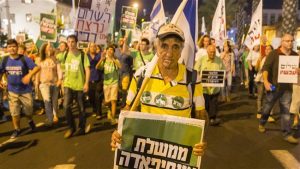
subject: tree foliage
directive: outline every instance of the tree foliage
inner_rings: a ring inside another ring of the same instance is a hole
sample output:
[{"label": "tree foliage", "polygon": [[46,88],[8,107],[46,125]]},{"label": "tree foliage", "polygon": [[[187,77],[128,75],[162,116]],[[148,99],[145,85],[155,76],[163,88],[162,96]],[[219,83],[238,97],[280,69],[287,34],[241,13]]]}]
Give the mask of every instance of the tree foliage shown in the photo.
[{"label": "tree foliage", "polygon": [[[207,0],[199,9],[199,18],[202,18],[202,16],[204,16],[207,27],[208,32],[210,32],[212,25],[211,25],[214,15],[216,9],[218,4],[219,0]],[[245,6],[245,4],[246,0],[227,0],[225,1],[226,15],[226,26],[227,28],[231,27],[235,25],[235,22],[239,5],[241,5]],[[199,19],[200,23],[202,21]],[[201,25],[201,23],[198,24]]]},{"label": "tree foliage", "polygon": [[298,4],[298,0],[283,0],[282,13],[282,25],[281,30],[283,34],[286,33],[292,34],[292,36],[295,32],[297,24],[297,16]]}]

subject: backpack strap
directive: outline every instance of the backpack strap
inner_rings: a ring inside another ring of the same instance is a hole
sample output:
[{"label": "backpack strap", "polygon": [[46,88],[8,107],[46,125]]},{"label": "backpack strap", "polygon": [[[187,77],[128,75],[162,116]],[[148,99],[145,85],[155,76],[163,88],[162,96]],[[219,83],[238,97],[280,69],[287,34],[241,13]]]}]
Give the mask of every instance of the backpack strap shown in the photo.
[{"label": "backpack strap", "polygon": [[85,74],[84,61],[84,53],[81,49],[80,53],[81,51],[81,60],[84,74]]},{"label": "backpack strap", "polygon": [[193,98],[194,96],[195,88],[197,77],[197,71],[195,70],[189,71],[191,70],[186,69],[186,84],[189,89],[189,85],[191,88],[191,110],[192,108],[191,113],[191,117],[194,118],[195,116],[195,106]]},{"label": "backpack strap", "polygon": [[144,65],[146,65],[146,64],[144,60],[143,56],[140,50],[139,49],[139,54],[141,58]]},{"label": "backpack strap", "polygon": [[67,50],[64,55],[64,58],[63,62],[64,64],[66,60],[69,52],[69,50]]},{"label": "backpack strap", "polygon": [[2,63],[2,68],[5,69],[8,59],[9,56],[5,56],[3,59],[1,65]]},{"label": "backpack strap", "polygon": [[188,87],[190,84],[192,91],[192,98],[193,100],[194,90],[195,92],[195,87],[197,76],[197,71],[195,70],[189,71],[191,70],[186,69],[186,83]]},{"label": "backpack strap", "polygon": [[22,62],[25,68],[25,74],[28,74],[29,70],[29,68],[25,59],[25,56],[23,55],[18,56],[20,57],[20,59]]}]

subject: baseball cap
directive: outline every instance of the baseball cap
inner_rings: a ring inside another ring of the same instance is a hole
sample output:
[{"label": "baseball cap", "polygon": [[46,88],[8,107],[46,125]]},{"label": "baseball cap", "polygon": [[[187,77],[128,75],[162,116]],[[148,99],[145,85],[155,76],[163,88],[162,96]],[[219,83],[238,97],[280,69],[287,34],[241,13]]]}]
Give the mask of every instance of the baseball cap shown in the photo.
[{"label": "baseball cap", "polygon": [[182,30],[177,26],[174,24],[168,23],[170,24],[166,24],[162,26],[161,26],[157,34],[157,37],[160,39],[165,37],[169,35],[174,35],[178,36],[181,40],[185,41],[184,34]]}]

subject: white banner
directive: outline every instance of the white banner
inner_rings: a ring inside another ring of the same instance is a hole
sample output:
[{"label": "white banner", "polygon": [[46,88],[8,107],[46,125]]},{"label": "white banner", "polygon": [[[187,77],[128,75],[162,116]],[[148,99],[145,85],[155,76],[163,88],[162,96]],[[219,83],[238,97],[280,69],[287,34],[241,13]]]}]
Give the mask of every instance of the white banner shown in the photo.
[{"label": "white banner", "polygon": [[278,76],[278,83],[297,83],[298,81],[298,75],[296,70],[294,69],[299,68],[299,56],[290,56],[280,55],[279,58]]},{"label": "white banner", "polygon": [[205,19],[203,15],[202,19],[201,28],[201,34],[206,35],[207,33],[205,23]]},{"label": "white banner", "polygon": [[253,47],[260,44],[260,39],[262,32],[262,1],[260,1],[260,2],[252,16],[251,23],[249,30],[245,39],[244,45],[245,44],[249,49],[253,49]]},{"label": "white banner", "polygon": [[226,19],[225,4],[225,0],[219,0],[218,6],[217,6],[212,23],[211,37],[213,37],[216,41],[217,46],[222,46],[223,41],[227,38],[226,33]]},{"label": "white banner", "polygon": [[110,34],[109,29],[112,23],[113,25],[113,20],[116,2],[116,0],[102,1],[84,0],[86,1],[80,1],[78,10],[77,15],[77,20],[75,26],[75,32],[77,36],[79,41],[91,42],[95,42],[97,44],[106,44],[107,39],[107,35]]}]

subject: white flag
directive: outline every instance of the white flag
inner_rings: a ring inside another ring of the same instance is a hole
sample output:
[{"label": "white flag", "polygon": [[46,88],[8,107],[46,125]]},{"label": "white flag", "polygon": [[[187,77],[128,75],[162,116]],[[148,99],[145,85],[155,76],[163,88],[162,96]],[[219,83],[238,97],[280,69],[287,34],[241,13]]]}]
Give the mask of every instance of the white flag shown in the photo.
[{"label": "white flag", "polygon": [[201,33],[202,35],[206,35],[207,33],[205,23],[205,19],[203,15],[202,20],[201,29]]},{"label": "white flag", "polygon": [[260,44],[260,39],[262,32],[262,1],[260,1],[260,2],[252,16],[251,23],[249,30],[245,39],[244,43],[249,49],[253,49],[253,47]]},{"label": "white flag", "polygon": [[222,46],[223,41],[227,38],[226,33],[226,21],[225,4],[225,0],[219,0],[218,6],[217,6],[212,23],[211,37],[213,37],[216,41],[217,46]]},{"label": "white flag", "polygon": [[[172,23],[178,26],[184,33],[185,40],[184,47],[184,48],[181,54],[181,57],[178,62],[181,63],[185,64],[188,69],[191,70],[193,69],[195,57],[196,49],[196,42],[198,34],[198,0],[183,0],[177,10],[172,19],[171,23]],[[145,74],[145,77],[150,77],[153,71],[158,59],[159,58],[156,54],[150,63],[147,63],[150,65],[147,70]]]},{"label": "white flag", "polygon": [[185,41],[183,51],[182,49],[181,57],[178,62],[181,63],[185,64],[188,69],[192,70],[194,66],[194,63],[196,51],[196,44],[198,36],[198,0],[183,0],[180,6],[177,10],[172,19],[171,23],[172,23],[178,26],[184,33]]},{"label": "white flag", "polygon": [[147,28],[143,30],[142,35],[143,37],[147,37],[150,41],[153,41],[156,37],[158,31],[161,25],[162,25],[166,23],[166,19],[164,11],[164,9],[163,5],[162,0],[156,0],[156,1],[153,7],[152,11],[150,15],[151,23]]}]

